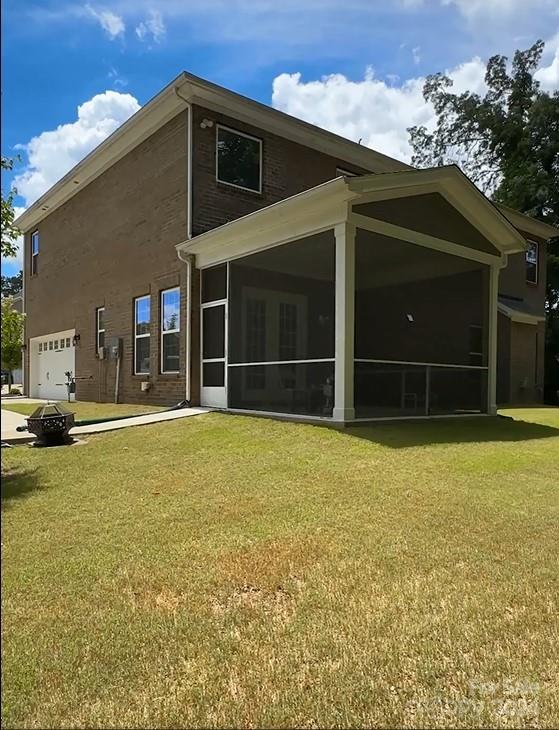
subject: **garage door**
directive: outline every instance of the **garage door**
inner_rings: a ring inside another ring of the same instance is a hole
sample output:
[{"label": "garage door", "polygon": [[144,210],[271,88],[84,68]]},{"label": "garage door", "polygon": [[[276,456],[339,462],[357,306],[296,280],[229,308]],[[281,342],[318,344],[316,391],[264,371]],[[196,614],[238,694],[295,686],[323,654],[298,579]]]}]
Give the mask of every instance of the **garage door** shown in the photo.
[{"label": "garage door", "polygon": [[75,376],[75,348],[73,342],[75,330],[68,330],[30,339],[30,374],[31,396],[53,400],[67,400],[66,376],[65,372],[70,371]]}]

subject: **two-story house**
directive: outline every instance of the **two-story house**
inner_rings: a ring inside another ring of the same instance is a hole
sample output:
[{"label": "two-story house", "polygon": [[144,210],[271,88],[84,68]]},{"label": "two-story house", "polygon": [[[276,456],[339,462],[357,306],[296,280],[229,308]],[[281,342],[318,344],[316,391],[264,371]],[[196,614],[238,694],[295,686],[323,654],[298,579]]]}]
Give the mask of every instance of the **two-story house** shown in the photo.
[{"label": "two-story house", "polygon": [[552,227],[488,201],[455,166],[418,171],[401,162],[183,72],[21,215],[16,224],[25,232],[24,295],[26,317],[25,390],[30,396],[64,399],[67,371],[75,375],[78,400],[173,404],[182,401],[240,411],[279,413],[347,422],[359,418],[439,415],[494,411],[497,402],[540,401],[543,381],[543,337],[546,240],[557,233]]}]

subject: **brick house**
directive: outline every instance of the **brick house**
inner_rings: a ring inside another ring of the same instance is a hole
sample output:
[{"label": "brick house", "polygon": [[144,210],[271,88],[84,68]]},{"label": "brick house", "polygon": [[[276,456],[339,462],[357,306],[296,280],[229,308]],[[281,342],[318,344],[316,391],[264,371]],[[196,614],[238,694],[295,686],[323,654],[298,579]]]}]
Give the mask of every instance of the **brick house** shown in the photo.
[{"label": "brick house", "polygon": [[32,396],[64,399],[67,370],[75,374],[78,400],[171,404],[182,401],[242,411],[281,413],[348,422],[356,418],[406,417],[494,411],[497,403],[542,401],[546,242],[557,230],[486,199],[455,166],[419,170],[183,72],[21,215],[16,223],[24,232],[24,298],[26,315],[25,392]]}]

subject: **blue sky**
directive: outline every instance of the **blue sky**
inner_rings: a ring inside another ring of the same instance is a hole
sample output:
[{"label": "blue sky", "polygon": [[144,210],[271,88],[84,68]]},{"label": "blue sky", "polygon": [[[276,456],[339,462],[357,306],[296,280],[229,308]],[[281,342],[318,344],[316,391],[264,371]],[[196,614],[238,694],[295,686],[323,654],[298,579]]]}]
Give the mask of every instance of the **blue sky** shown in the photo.
[{"label": "blue sky", "polygon": [[[406,129],[411,124],[432,122],[432,112],[420,97],[423,76],[442,69],[451,72],[457,88],[483,91],[483,62],[494,53],[509,54],[541,37],[548,42],[539,77],[545,89],[559,88],[559,6],[550,0],[239,0],[113,0],[84,2],[5,0],[2,4],[2,90],[3,94],[2,153],[9,156],[19,153],[23,160],[3,182],[3,188],[15,181],[19,191],[18,208],[24,208],[183,69],[191,72],[401,158],[409,158]],[[3,274],[18,270],[18,260],[2,262]]]}]

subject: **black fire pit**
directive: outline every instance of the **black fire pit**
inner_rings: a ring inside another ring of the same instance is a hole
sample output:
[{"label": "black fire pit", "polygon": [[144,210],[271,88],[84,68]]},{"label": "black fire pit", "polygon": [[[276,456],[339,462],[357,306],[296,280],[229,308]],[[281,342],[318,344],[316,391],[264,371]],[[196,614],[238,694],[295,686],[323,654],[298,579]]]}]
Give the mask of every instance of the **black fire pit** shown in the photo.
[{"label": "black fire pit", "polygon": [[36,446],[52,446],[65,444],[73,442],[68,432],[75,424],[73,413],[67,410],[59,404],[40,405],[27,419],[28,431],[37,436]]}]

